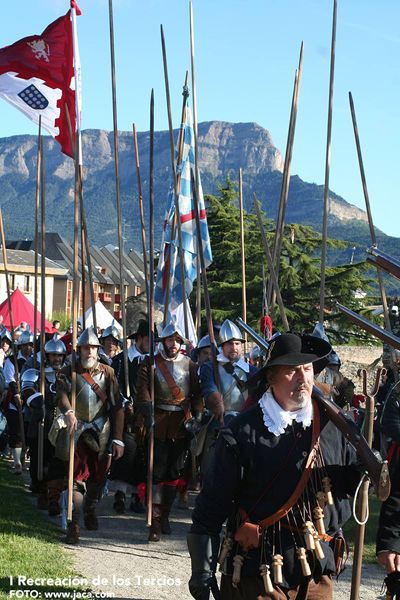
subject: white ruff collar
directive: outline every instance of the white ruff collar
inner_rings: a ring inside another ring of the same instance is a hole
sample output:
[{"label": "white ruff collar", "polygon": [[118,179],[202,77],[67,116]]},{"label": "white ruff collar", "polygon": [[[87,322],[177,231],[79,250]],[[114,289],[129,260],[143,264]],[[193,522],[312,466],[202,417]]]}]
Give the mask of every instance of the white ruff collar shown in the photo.
[{"label": "white ruff collar", "polygon": [[135,344],[131,344],[133,345],[128,349],[128,357],[130,362],[132,362],[137,356],[138,358],[138,363],[139,363],[149,354],[141,354],[137,349]]},{"label": "white ruff collar", "polygon": [[311,425],[313,417],[313,408],[311,400],[304,408],[295,411],[286,411],[277,403],[271,391],[267,390],[259,400],[259,404],[262,410],[264,423],[268,430],[276,436],[283,434],[288,425],[291,425],[295,421],[303,424],[303,428],[305,429]]}]

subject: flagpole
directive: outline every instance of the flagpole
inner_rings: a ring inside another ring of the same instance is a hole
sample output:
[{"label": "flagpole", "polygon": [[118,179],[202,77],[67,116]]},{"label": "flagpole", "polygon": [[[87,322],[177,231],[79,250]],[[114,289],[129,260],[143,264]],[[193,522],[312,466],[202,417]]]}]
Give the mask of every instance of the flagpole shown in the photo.
[{"label": "flagpole", "polygon": [[326,271],[327,226],[329,190],[329,180],[330,168],[331,146],[332,119],[333,101],[334,73],[335,59],[336,33],[337,5],[337,0],[334,0],[333,5],[332,37],[331,44],[330,82],[329,89],[328,121],[327,128],[326,158],[325,167],[324,202],[321,257],[321,274],[320,297],[320,303],[319,322],[323,325],[324,317],[325,287]]},{"label": "flagpole", "polygon": [[[44,402],[45,398],[45,354],[44,350],[45,342],[45,298],[46,292],[45,279],[46,271],[45,266],[46,244],[45,213],[45,165],[44,142],[43,137],[41,139],[41,319],[40,342],[40,392]],[[43,481],[43,455],[44,433],[44,416],[38,426],[38,467],[37,476],[39,481]]]},{"label": "flagpole", "polygon": [[37,350],[36,346],[37,326],[38,293],[38,252],[39,206],[40,184],[40,172],[41,150],[41,115],[39,115],[38,139],[37,160],[36,183],[36,192],[35,215],[35,263],[34,296],[34,352],[33,359],[35,370],[37,367]]},{"label": "flagpole", "polygon": [[[196,197],[200,203],[199,178],[198,144],[197,110],[196,80],[195,73],[195,63],[194,40],[193,6],[191,0],[189,3],[190,27],[190,39],[191,61],[192,85],[193,109],[193,127],[194,135],[195,157],[195,181]],[[199,290],[197,296],[197,327],[199,333],[201,330],[201,290]],[[200,285],[200,270],[201,266],[198,258],[197,263],[197,276],[198,288]],[[198,245],[199,247],[202,243],[201,239],[198,239]],[[203,294],[205,292],[203,286]]]},{"label": "flagpole", "polygon": [[[150,296],[149,291],[149,273],[147,253],[146,242],[145,224],[144,220],[143,199],[140,174],[139,153],[137,137],[136,126],[133,122],[133,133],[135,156],[136,166],[137,182],[139,201],[139,207],[141,226],[142,247],[145,279],[146,295],[147,303],[149,307]],[[148,310],[149,315],[149,308]]]},{"label": "flagpole", "polygon": [[115,165],[116,201],[118,225],[118,245],[119,267],[120,291],[122,318],[123,340],[123,357],[125,377],[126,397],[130,398],[129,374],[128,367],[126,318],[125,305],[125,292],[123,268],[122,222],[121,215],[120,189],[119,168],[118,134],[117,119],[116,87],[115,66],[114,36],[112,0],[109,0],[110,45],[111,59],[112,87],[113,111],[114,143]]},{"label": "flagpole", "polygon": [[8,305],[10,321],[10,331],[12,339],[12,344],[13,357],[15,372],[15,381],[19,398],[18,410],[22,447],[22,451],[26,453],[26,446],[22,406],[22,400],[20,396],[20,385],[19,370],[17,356],[18,352],[14,339],[14,328],[9,279],[7,258],[2,213],[1,206],[0,209],[0,229],[1,241],[3,252],[3,259],[6,282]]},{"label": "flagpole", "polygon": [[[153,420],[154,423],[154,92],[153,88],[151,92],[150,111],[150,162],[149,185],[149,224],[150,228],[149,259],[149,354],[150,366],[149,389]],[[151,527],[152,521],[153,491],[154,440],[154,424],[150,432],[148,446],[148,456],[147,485],[146,526]]]},{"label": "flagpole", "polygon": [[[244,226],[243,196],[242,168],[239,168],[239,196],[240,218],[240,226],[241,248],[241,260],[242,282],[242,312],[243,320],[247,325],[247,316],[246,293],[246,285],[245,262],[245,249]],[[247,333],[245,333],[244,336],[245,341],[244,346],[245,353],[247,353]]]}]

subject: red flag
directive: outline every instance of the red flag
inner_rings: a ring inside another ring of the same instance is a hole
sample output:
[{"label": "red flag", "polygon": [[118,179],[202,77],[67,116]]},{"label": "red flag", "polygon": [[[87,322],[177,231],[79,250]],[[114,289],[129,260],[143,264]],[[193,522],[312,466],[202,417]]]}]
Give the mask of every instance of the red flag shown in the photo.
[{"label": "red flag", "polygon": [[70,10],[66,15],[51,23],[41,34],[23,38],[10,46],[0,49],[0,96],[17,108],[37,124],[41,113],[43,127],[61,144],[62,152],[73,157],[69,136],[65,108],[67,104],[73,130],[75,136],[75,88],[73,62],[73,51],[72,28]]}]

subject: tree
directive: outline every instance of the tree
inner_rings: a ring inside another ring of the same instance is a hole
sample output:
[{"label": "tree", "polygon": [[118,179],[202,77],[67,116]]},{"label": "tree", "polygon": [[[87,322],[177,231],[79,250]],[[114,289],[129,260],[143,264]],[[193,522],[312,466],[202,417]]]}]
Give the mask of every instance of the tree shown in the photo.
[{"label": "tree", "polygon": [[[237,186],[228,176],[225,185],[219,185],[219,196],[206,196],[209,231],[213,256],[213,262],[207,271],[208,284],[214,321],[221,322],[227,318],[233,320],[242,314],[242,293],[239,210]],[[285,225],[279,271],[279,284],[289,324],[292,330],[310,332],[318,321],[319,311],[321,234],[315,231],[311,227],[294,223]],[[365,301],[354,294],[358,288],[368,292],[370,281],[363,275],[368,268],[366,261],[361,263],[326,267],[326,328],[333,341],[347,341],[349,337],[355,336],[362,340],[369,339],[368,335],[347,321],[335,308],[335,303],[340,302],[352,310],[365,312]],[[262,312],[262,264],[268,276],[268,268],[256,216],[250,212],[244,213],[245,232],[246,281],[247,303],[247,321],[256,331]],[[263,219],[269,245],[272,251],[275,224],[263,215]],[[327,239],[330,253],[347,246],[352,242]],[[274,330],[284,331],[278,310],[275,306],[274,317]]]}]

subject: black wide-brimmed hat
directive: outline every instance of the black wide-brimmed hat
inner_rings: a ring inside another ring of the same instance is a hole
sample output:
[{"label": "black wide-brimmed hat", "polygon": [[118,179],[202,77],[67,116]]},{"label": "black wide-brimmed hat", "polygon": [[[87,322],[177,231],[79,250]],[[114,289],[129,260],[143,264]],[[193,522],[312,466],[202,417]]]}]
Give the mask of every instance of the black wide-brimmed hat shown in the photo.
[{"label": "black wide-brimmed hat", "polygon": [[149,322],[144,320],[140,320],[138,325],[137,330],[128,336],[127,335],[127,339],[131,339],[136,340],[138,336],[144,337],[149,335]]},{"label": "black wide-brimmed hat", "polygon": [[275,338],[270,344],[266,361],[265,368],[276,366],[296,366],[315,362],[327,356],[332,350],[331,345],[325,340],[309,335],[293,333],[285,333]]}]

